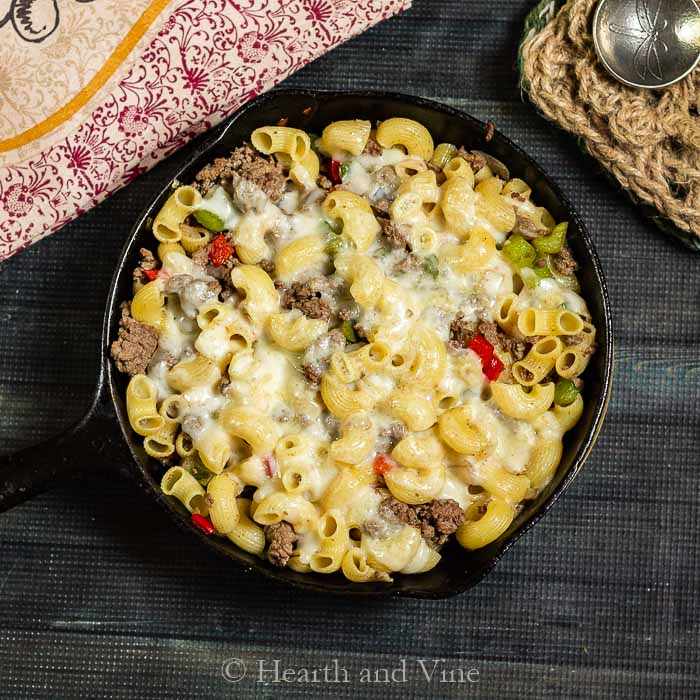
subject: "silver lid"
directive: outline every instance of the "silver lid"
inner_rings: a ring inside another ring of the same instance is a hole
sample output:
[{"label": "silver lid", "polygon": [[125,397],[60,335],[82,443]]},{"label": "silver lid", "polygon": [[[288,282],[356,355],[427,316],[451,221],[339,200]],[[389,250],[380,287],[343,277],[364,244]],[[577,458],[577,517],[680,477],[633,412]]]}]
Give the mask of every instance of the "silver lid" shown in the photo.
[{"label": "silver lid", "polygon": [[620,81],[632,87],[645,88],[661,88],[669,86],[687,76],[696,66],[700,58],[700,10],[693,0],[600,0],[593,19],[593,40],[598,57],[609,72]]}]

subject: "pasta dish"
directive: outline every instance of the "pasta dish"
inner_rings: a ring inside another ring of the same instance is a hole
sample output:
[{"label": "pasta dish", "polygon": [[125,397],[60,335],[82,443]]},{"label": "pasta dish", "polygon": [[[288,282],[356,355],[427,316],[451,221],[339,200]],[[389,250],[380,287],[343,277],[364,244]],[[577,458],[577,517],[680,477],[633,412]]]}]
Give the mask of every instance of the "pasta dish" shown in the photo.
[{"label": "pasta dish", "polygon": [[281,124],[255,129],[248,142],[202,169],[191,184],[176,183],[153,223],[154,250],[141,249],[131,301],[125,302],[112,353],[117,368],[130,376],[126,394],[127,415],[147,454],[163,463],[161,491],[182,503],[200,530],[297,572],[340,573],[353,582],[389,581],[392,574],[419,574],[435,567],[449,538],[469,551],[484,547],[504,534],[525,502],[536,497],[553,477],[561,460],[564,435],[583,414],[582,375],[595,349],[595,330],[575,274],[577,265],[567,244],[567,226],[531,200],[531,188],[491,155],[448,143],[435,144],[429,131],[417,121],[395,117],[376,124],[362,120],[336,121],[317,135]]}]

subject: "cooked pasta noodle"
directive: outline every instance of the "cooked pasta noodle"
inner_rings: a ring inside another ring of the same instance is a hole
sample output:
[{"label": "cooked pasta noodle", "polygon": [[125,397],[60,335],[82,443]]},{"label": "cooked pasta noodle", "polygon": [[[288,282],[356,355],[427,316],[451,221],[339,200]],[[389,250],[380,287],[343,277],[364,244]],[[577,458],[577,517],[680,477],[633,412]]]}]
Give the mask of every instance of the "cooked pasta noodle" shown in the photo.
[{"label": "cooked pasta noodle", "polygon": [[424,573],[441,564],[440,546],[451,536],[469,552],[501,540],[525,501],[536,497],[556,476],[567,439],[584,412],[583,381],[595,347],[596,331],[574,275],[563,274],[575,265],[566,246],[567,227],[531,201],[531,187],[479,152],[435,141],[426,126],[399,116],[376,124],[358,118],[329,123],[314,136],[290,125],[261,126],[252,133],[248,145],[197,179],[197,185],[177,185],[152,223],[158,258],[144,256],[112,350],[118,368],[132,375],[126,390],[126,412],[147,456],[166,464],[160,487],[200,524],[205,516],[218,536],[248,553],[301,573],[342,576],[358,584],[391,580],[392,575]]}]

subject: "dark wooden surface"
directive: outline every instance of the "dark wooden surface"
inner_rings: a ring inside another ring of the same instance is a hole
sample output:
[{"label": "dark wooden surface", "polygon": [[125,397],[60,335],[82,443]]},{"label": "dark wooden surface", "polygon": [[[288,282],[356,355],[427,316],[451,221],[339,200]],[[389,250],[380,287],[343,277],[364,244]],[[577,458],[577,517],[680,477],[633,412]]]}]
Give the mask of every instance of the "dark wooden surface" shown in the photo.
[{"label": "dark wooden surface", "polygon": [[[408,92],[440,100],[487,119],[531,153],[557,179],[591,228],[607,274],[617,326],[617,366],[614,392],[605,429],[583,473],[550,515],[515,547],[487,580],[465,596],[442,602],[351,603],[276,588],[206,554],[176,532],[159,511],[128,484],[99,477],[62,488],[0,516],[0,695],[15,698],[315,697],[644,698],[698,698],[700,551],[698,540],[700,465],[700,259],[662,236],[605,183],[596,167],[519,99],[514,65],[519,29],[529,6],[524,0],[415,0],[415,9],[344,46],[294,76],[286,85],[334,88],[374,88]],[[3,264],[0,275],[0,446],[10,452],[67,427],[88,402],[96,369],[100,319],[113,265],[134,217],[181,162],[177,155],[64,230]],[[259,683],[258,661],[298,669],[336,663],[347,669],[350,683]],[[361,670],[399,669],[402,657],[407,660],[405,682],[361,684]],[[427,682],[416,659],[442,659],[458,683]],[[250,673],[238,684],[227,682],[220,671],[225,660],[243,658]],[[468,683],[468,670],[478,669],[478,682]]]}]

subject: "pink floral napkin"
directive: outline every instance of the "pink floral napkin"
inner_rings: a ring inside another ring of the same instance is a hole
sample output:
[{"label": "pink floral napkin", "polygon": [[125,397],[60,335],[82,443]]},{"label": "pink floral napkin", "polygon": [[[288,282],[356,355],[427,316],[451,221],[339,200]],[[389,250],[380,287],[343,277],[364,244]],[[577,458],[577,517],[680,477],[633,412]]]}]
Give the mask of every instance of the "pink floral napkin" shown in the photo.
[{"label": "pink floral napkin", "polygon": [[0,4],[0,261],[49,234],[97,204],[206,129],[211,128],[246,101],[268,89],[327,50],[410,5],[408,0],[131,0],[9,0]]}]

